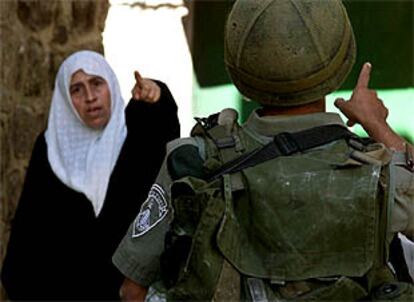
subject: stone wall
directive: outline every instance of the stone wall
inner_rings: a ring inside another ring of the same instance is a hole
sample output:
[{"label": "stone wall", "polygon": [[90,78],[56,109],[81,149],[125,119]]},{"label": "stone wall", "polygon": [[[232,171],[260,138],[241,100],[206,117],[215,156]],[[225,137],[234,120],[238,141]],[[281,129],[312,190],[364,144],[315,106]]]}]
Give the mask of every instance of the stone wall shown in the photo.
[{"label": "stone wall", "polygon": [[[55,76],[58,68],[63,59],[76,50],[87,49],[103,52],[102,35],[109,6],[108,0],[25,0],[0,0],[0,106],[0,146],[1,150],[0,165],[0,264],[4,258],[10,227],[10,222],[14,215],[34,141],[39,132],[45,128]],[[6,300],[4,294],[0,289],[0,301]]]}]

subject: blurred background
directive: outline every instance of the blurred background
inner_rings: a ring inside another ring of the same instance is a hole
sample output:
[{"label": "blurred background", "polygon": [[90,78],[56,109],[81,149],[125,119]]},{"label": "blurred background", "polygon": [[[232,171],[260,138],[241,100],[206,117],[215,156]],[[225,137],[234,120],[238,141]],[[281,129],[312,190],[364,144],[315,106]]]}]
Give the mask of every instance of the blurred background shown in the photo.
[{"label": "blurred background", "polygon": [[[240,114],[240,121],[244,120],[257,105],[253,102],[244,102],[230,81],[223,63],[223,30],[226,17],[234,1],[185,1],[179,0],[166,2],[161,0],[145,1],[140,4],[135,1],[112,0],[103,36],[105,54],[119,76],[124,89],[125,96],[128,100],[130,88],[133,84],[132,69],[137,67],[144,75],[164,80],[171,88],[180,105],[180,116],[183,127],[182,135],[187,135],[193,124],[193,116],[202,116],[219,111],[227,106],[237,108]],[[332,103],[336,97],[349,98],[363,63],[369,60],[373,65],[371,87],[377,89],[381,97],[390,110],[389,123],[400,133],[412,141],[414,137],[414,121],[411,117],[412,113],[414,97],[413,47],[414,15],[412,0],[379,1],[365,0],[344,0],[354,29],[358,48],[358,55],[355,67],[340,91],[328,97],[328,111],[336,111]],[[357,125],[353,130],[360,134],[365,134]],[[133,32],[122,33],[128,28],[134,28]]]},{"label": "blurred background", "polygon": [[[90,49],[103,53],[118,75],[125,100],[129,101],[130,91],[134,82],[133,71],[138,69],[143,76],[162,80],[167,83],[178,103],[183,136],[187,136],[194,122],[193,116],[205,116],[227,107],[238,109],[241,123],[257,105],[253,102],[244,102],[230,81],[223,64],[223,35],[224,23],[233,1],[163,0],[0,0],[0,148],[0,263],[4,256],[10,227],[24,178],[35,137],[45,128],[56,72],[63,59],[73,52],[82,49]],[[390,110],[388,121],[396,131],[412,142],[414,138],[414,68],[413,64],[414,26],[414,9],[413,0],[344,0],[354,29],[358,48],[357,62],[351,74],[340,90],[328,98],[328,111],[336,111],[332,101],[339,96],[349,98],[363,62],[370,61],[373,65],[370,86],[378,90],[380,97]],[[352,130],[363,135],[362,129],[357,126]],[[5,299],[4,293],[0,293],[0,301]]]}]

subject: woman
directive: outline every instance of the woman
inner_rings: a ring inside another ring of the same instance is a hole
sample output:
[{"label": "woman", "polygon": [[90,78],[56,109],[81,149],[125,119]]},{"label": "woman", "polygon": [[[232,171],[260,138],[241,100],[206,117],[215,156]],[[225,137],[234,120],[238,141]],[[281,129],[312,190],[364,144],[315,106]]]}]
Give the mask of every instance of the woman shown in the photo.
[{"label": "woman", "polygon": [[57,77],[46,131],[39,135],[34,147],[22,193],[12,225],[12,231],[2,274],[2,281],[11,300],[117,300],[122,277],[111,263],[111,256],[139,209],[158,171],[165,152],[165,143],[179,136],[179,126],[176,103],[166,85],[160,82],[141,78],[137,71],[133,97],[125,110],[117,79],[110,66],[100,54],[89,51],[80,51],[67,58],[60,67]]}]

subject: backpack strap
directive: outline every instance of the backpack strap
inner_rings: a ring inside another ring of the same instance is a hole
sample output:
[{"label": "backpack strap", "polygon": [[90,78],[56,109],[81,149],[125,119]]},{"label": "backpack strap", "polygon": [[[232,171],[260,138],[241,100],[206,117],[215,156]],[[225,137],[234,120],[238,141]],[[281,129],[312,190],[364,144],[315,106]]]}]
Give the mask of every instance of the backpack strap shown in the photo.
[{"label": "backpack strap", "polygon": [[244,151],[244,147],[239,135],[239,124],[237,123],[238,113],[234,109],[226,108],[219,113],[213,114],[206,118],[194,118],[198,122],[191,132],[191,136],[198,136],[203,137],[210,148],[208,148],[210,152],[209,156],[217,156],[223,164],[230,161],[239,156]]},{"label": "backpack strap", "polygon": [[234,173],[280,156],[287,156],[323,145],[324,145],[337,140],[344,139],[351,140],[349,139],[360,140],[357,136],[344,127],[339,125],[325,125],[293,133],[285,132],[279,134],[274,137],[273,141],[262,147],[242,155],[229,162],[227,162],[220,168],[211,174],[208,181],[214,180],[225,174]]},{"label": "backpack strap", "polygon": [[[237,121],[238,117],[238,113],[234,109],[226,108],[219,113],[213,114],[206,118],[195,118],[197,122],[191,133],[191,136],[198,136],[203,138],[206,145],[207,158],[213,158],[220,162],[220,166],[237,158],[246,150],[243,142],[239,133],[240,127]],[[231,188],[232,192],[244,189],[244,184],[242,178],[241,173],[233,173],[230,177]]]}]

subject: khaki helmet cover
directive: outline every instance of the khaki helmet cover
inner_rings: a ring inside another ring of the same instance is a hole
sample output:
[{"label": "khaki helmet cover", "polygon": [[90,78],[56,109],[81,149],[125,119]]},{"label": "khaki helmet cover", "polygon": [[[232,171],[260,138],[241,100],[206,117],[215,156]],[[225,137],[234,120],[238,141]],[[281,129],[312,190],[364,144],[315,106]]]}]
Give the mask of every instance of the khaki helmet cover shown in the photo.
[{"label": "khaki helmet cover", "polygon": [[352,28],[345,9],[340,0],[237,0],[234,5],[227,20],[225,32],[225,63],[231,79],[238,89],[245,97],[257,101],[263,105],[278,106],[294,106],[314,102],[337,89],[341,86],[352,68],[356,54],[356,48]]}]

